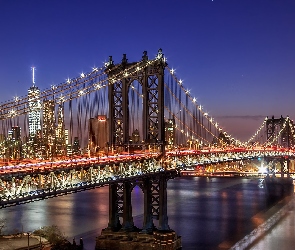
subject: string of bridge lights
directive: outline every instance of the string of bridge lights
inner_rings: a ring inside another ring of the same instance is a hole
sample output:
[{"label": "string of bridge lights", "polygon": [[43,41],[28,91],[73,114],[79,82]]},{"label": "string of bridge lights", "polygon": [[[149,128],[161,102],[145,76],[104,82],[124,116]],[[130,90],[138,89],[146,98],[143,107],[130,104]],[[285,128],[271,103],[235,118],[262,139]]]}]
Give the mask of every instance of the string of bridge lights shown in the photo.
[{"label": "string of bridge lights", "polygon": [[265,126],[266,122],[268,118],[266,117],[263,122],[262,124],[257,130],[250,138],[246,143],[245,141],[245,145],[249,145],[250,142],[256,138],[256,137],[261,131]]},{"label": "string of bridge lights", "polygon": [[[173,112],[166,106],[163,107],[170,113],[170,114],[174,116],[179,123],[183,126],[187,128],[188,132],[185,133],[185,131],[183,129],[179,128],[177,124],[175,124],[175,128],[180,132],[185,135],[188,139],[194,140],[195,139],[194,136],[190,136],[189,132],[199,138],[201,141],[202,143],[202,140],[208,142],[206,143],[210,143],[211,142],[204,138],[199,135],[194,131],[186,124],[182,122],[179,118],[175,116]],[[192,114],[185,106],[173,93],[166,83],[165,86],[168,90],[182,106],[184,110],[186,110],[189,115],[195,120],[197,119],[192,115]],[[139,97],[143,98],[143,95],[139,93],[139,92],[131,83],[130,87]],[[210,131],[202,124],[197,121],[204,129],[214,137],[218,139],[220,139]],[[224,144],[224,142],[220,140],[223,144]]]},{"label": "string of bridge lights", "polygon": [[[61,93],[59,98],[55,101],[59,104],[67,101],[72,100],[87,94],[114,83],[123,77],[127,77],[139,71],[142,71],[148,65],[160,60],[164,62],[166,61],[166,58],[158,54],[154,60],[141,61],[130,67],[122,72],[121,71],[116,74],[112,75],[109,79],[107,78],[86,87],[79,89],[80,86],[100,77],[106,75],[106,71],[113,71],[121,65],[115,65],[108,69],[104,68],[113,65],[111,61],[104,64],[104,67],[98,68],[94,67],[90,73],[81,73],[79,77],[71,79],[68,78],[65,82],[57,85],[51,85],[51,87],[44,90],[40,94],[39,100],[47,99],[49,97],[53,97]],[[0,117],[1,119],[12,118],[16,116],[25,114],[29,112],[29,108],[25,106],[28,102],[28,95],[21,97],[17,96],[1,105],[0,105],[2,116]],[[72,91],[64,95],[62,94],[68,90]],[[72,92],[73,87],[79,88]],[[97,72],[101,72],[98,76]],[[82,82],[81,79],[86,79]],[[103,85],[106,81],[107,84]],[[5,115],[5,110],[7,112]],[[71,83],[75,83],[74,85]],[[95,75],[92,77],[90,76]]]},{"label": "string of bridge lights", "polygon": [[[177,124],[175,124],[175,128],[183,134],[188,138],[193,140],[195,139],[194,136],[190,136],[189,132],[197,137],[198,137],[202,140],[208,142],[210,145],[210,141],[209,141],[206,139],[197,134],[197,133],[190,128],[189,127],[189,126],[181,121],[178,117],[174,116],[174,117],[182,126],[187,128],[188,131],[185,134],[185,131],[183,129],[179,128]],[[174,115],[172,111],[165,106],[165,108],[170,114]]]},{"label": "string of bridge lights", "polygon": [[[172,111],[167,108],[169,107],[164,106],[164,107],[168,112],[174,116],[179,123],[188,129],[188,130],[189,131],[197,137],[198,137],[203,140],[209,143],[210,143],[209,141],[204,138],[203,138],[197,134],[185,124],[177,117],[175,117]],[[190,136],[188,131],[186,134],[183,129],[180,129],[175,123],[175,128],[180,132],[190,139],[194,140],[194,136]],[[130,88],[141,98],[143,98],[143,95],[139,93],[139,92],[131,83]]]},{"label": "string of bridge lights", "polygon": [[[103,67],[99,68],[94,67],[90,73],[81,73],[79,77],[71,79],[68,78],[66,81],[58,85],[53,85],[49,88],[44,90],[41,94],[39,99],[43,99],[49,97],[54,96],[61,93],[57,103],[61,103],[72,100],[100,89],[114,83],[124,76],[126,77],[144,69],[148,65],[153,63],[159,59],[166,63],[166,59],[162,54],[158,54],[155,59],[145,61],[147,62],[141,61],[125,70],[116,74],[112,75],[112,77],[108,79],[103,79],[88,86],[68,93],[64,97],[63,92],[70,90],[74,87],[79,88],[81,85],[96,79],[101,76],[105,76],[105,72],[113,71],[121,65],[113,65],[112,61],[105,63]],[[28,96],[22,97],[15,96],[12,101],[10,100],[0,106],[2,113],[2,120],[3,118],[3,114],[7,107],[12,108],[7,112],[7,118],[10,118],[27,113],[29,110],[24,107],[21,109],[18,108],[26,104],[28,100]],[[213,117],[209,116],[208,113],[203,111],[203,106],[197,104],[196,98],[190,95],[190,90],[184,88],[182,80],[177,78],[175,74],[175,70],[165,66],[167,68],[182,90],[201,113],[218,131],[222,131],[222,129],[217,122],[214,121]],[[245,144],[248,144],[255,138],[265,125],[266,119],[255,133]],[[173,92],[170,89],[166,84],[166,87],[190,115],[195,119],[193,115],[188,111],[183,103],[179,101]],[[224,133],[231,141],[235,141],[239,145],[243,144],[241,142],[225,132]],[[205,130],[215,136],[212,132],[207,129],[204,125],[197,121]],[[295,139],[294,130],[292,134]],[[279,135],[272,140],[275,141]],[[80,79],[86,79],[81,82]],[[73,87],[72,82],[76,84]],[[105,69],[112,65],[109,69]],[[10,107],[13,103],[13,108]],[[98,72],[102,72],[101,73],[97,75]]]},{"label": "string of bridge lights", "polygon": [[[200,143],[202,143],[204,141],[210,144],[210,140],[209,142],[206,138],[204,138],[199,135],[194,131],[186,124],[181,121],[178,117],[174,116],[174,113],[166,106],[164,106],[165,109],[172,115],[173,115],[176,120],[184,127],[189,131],[186,132],[182,129],[176,124],[175,125],[175,129],[186,136],[189,139],[194,140],[194,139],[198,140],[198,138],[200,139]],[[143,98],[143,95],[139,93],[137,89],[131,84],[130,87],[140,98]],[[203,128],[213,136],[218,139],[218,137],[216,136],[204,126],[205,125],[199,124],[203,126]],[[195,119],[196,119],[189,111],[184,107],[185,110]],[[221,139],[220,141],[224,146],[225,144]],[[193,134],[192,137],[189,133]],[[165,84],[165,85],[167,88],[169,87]],[[179,99],[176,97],[175,97],[175,98]],[[169,89],[170,91],[170,88]]]},{"label": "string of bridge lights", "polygon": [[[197,100],[196,98],[191,96],[190,94],[190,90],[189,89],[185,89],[183,85],[183,80],[177,78],[177,77],[175,74],[175,69],[174,69],[167,66],[166,67],[175,80],[187,96],[200,112],[202,112],[203,116],[214,126],[220,131],[222,131],[223,130],[216,121],[214,124],[214,120],[212,116],[210,116],[210,120],[208,113],[203,111],[203,106],[197,104]],[[242,145],[241,141],[237,139],[225,132],[223,132],[230,140],[236,143],[236,145],[242,146],[240,145]],[[206,115],[206,116],[204,115],[205,113]]]},{"label": "string of bridge lights", "polygon": [[[180,101],[177,97],[172,91],[166,83],[165,86],[166,88],[170,93],[178,102],[181,106],[183,110],[184,109],[200,126],[214,137],[218,139],[218,138],[219,137],[214,134],[203,125],[205,124],[200,123],[197,119],[191,112],[191,111],[187,109],[186,105],[184,105],[184,103]],[[209,114],[205,113],[204,114],[205,117]],[[174,116],[176,115],[171,114]],[[219,129],[216,130],[220,131]],[[212,119],[211,117],[210,119]]]}]

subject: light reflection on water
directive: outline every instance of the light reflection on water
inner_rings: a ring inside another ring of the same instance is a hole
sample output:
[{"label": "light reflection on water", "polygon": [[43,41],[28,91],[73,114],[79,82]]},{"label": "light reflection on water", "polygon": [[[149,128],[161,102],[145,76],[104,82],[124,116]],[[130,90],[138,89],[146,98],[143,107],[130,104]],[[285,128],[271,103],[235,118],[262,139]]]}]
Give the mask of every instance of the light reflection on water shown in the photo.
[{"label": "light reflection on water", "polygon": [[[207,178],[185,177],[168,181],[168,215],[170,228],[176,231],[178,235],[182,235],[183,249],[216,249],[223,241],[236,241],[252,230],[254,226],[250,218],[266,208],[264,190],[258,187],[258,180],[231,178]],[[0,218],[7,218],[7,227],[3,230],[7,233],[11,233],[16,229],[20,231],[32,231],[46,225],[57,225],[70,241],[74,237],[78,238],[83,237],[85,245],[85,250],[94,250],[95,238],[108,223],[108,186],[97,189],[21,205],[0,210]],[[132,206],[135,226],[142,228],[143,220],[143,193],[139,187],[135,187],[132,193]],[[156,219],[153,224],[158,225]]]}]

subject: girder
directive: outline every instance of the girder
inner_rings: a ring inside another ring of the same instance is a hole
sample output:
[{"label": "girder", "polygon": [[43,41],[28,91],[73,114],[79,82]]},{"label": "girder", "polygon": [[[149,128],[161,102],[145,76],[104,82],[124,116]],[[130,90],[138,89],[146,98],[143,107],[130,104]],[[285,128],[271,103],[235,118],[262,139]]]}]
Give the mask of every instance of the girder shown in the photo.
[{"label": "girder", "polygon": [[15,204],[26,200],[41,199],[53,195],[60,194],[93,188],[113,183],[117,183],[117,189],[118,201],[117,205],[118,211],[122,210],[122,186],[123,181],[131,182],[137,185],[136,181],[151,174],[156,175],[161,169],[158,162],[151,160],[145,160],[141,162],[139,161],[134,162],[113,164],[112,166],[108,165],[103,166],[92,164],[88,166],[80,167],[76,167],[76,169],[62,169],[54,170],[37,174],[35,173],[20,175],[13,177],[9,175],[0,177],[0,206],[6,206],[10,204]]}]

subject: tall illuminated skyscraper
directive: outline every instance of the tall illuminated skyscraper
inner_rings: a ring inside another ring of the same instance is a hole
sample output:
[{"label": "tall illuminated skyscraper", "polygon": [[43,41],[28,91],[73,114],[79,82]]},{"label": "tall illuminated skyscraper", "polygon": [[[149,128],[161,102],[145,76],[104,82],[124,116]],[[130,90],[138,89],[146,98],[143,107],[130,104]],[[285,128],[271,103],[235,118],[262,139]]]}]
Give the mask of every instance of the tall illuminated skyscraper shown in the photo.
[{"label": "tall illuminated skyscraper", "polygon": [[55,136],[55,104],[53,100],[46,100],[44,101],[43,102],[43,121],[42,126],[43,130],[42,132],[44,144],[47,156],[52,155],[54,142]]},{"label": "tall illuminated skyscraper", "polygon": [[95,118],[90,118],[89,121],[89,149],[92,151],[96,151],[96,148],[103,149],[106,145],[107,140],[108,142],[108,134],[109,136],[108,127],[108,121],[106,116],[104,115],[99,115]]},{"label": "tall illuminated skyscraper", "polygon": [[29,88],[28,93],[28,103],[29,111],[28,115],[29,123],[29,137],[30,139],[34,138],[37,134],[38,131],[41,131],[41,110],[42,108],[40,100],[40,92],[39,88],[35,86],[35,82],[34,75],[35,68],[34,67],[32,68],[33,72],[33,85]]},{"label": "tall illuminated skyscraper", "polygon": [[175,120],[173,119],[167,119],[169,120],[165,122],[165,137],[166,145],[169,147],[173,147],[175,143]]},{"label": "tall illuminated skyscraper", "polygon": [[65,132],[64,115],[64,108],[63,104],[61,104],[58,106],[57,117],[57,125],[56,138],[58,138],[65,141]]},{"label": "tall illuminated skyscraper", "polygon": [[64,106],[63,104],[59,104],[57,112],[57,121],[56,138],[56,150],[57,154],[61,155],[66,153],[66,142],[65,131],[64,112]]},{"label": "tall illuminated skyscraper", "polygon": [[12,159],[17,159],[21,157],[22,155],[22,151],[21,132],[21,128],[18,126],[13,126],[11,130],[9,131],[8,132],[8,139],[9,157]]}]

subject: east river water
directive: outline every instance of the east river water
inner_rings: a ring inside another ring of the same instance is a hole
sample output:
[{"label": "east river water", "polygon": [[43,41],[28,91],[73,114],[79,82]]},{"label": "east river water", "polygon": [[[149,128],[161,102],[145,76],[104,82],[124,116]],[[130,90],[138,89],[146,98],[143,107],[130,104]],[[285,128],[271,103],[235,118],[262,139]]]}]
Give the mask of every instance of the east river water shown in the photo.
[{"label": "east river water", "polygon": [[[248,234],[257,226],[251,218],[258,213],[267,210],[271,205],[267,201],[263,187],[260,179],[231,178],[181,177],[168,181],[168,209],[169,225],[182,239],[183,249],[217,249],[219,245],[225,242],[236,242]],[[84,250],[95,250],[95,239],[108,224],[108,186],[100,188],[34,202],[17,206],[0,209],[0,218],[6,218],[5,233],[12,233],[16,231],[30,232],[43,226],[57,225],[70,241],[75,237],[78,242],[81,236],[84,241]],[[135,225],[141,229],[143,218],[143,194],[137,186],[132,193],[133,214]],[[157,219],[153,222],[157,226]]]}]

